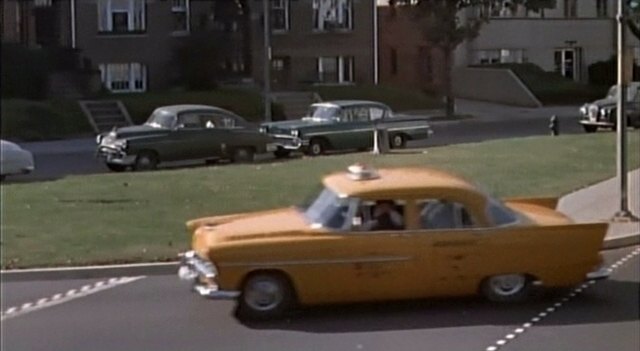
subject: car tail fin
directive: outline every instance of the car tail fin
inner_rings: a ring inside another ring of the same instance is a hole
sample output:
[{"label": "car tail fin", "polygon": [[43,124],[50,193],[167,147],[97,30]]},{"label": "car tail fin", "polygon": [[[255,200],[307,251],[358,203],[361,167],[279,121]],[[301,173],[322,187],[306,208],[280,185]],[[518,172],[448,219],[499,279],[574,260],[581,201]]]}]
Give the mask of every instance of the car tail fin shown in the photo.
[{"label": "car tail fin", "polygon": [[527,204],[539,206],[551,209],[556,209],[559,199],[555,197],[544,197],[526,198],[508,198],[503,200],[507,203]]}]

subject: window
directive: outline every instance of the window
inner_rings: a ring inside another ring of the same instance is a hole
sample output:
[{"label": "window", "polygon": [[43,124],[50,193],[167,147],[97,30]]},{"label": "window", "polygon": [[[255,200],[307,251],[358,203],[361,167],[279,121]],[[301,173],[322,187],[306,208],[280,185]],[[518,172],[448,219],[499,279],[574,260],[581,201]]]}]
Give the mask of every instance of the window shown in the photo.
[{"label": "window", "polygon": [[564,11],[565,17],[569,18],[573,18],[577,17],[577,0],[565,0],[564,3]]},{"label": "window", "polygon": [[189,24],[190,20],[189,15],[189,0],[172,0],[172,7],[171,9],[174,20],[174,25],[173,32],[189,32],[190,28]]},{"label": "window", "polygon": [[272,31],[285,31],[289,30],[289,0],[272,0],[271,5],[271,25]]},{"label": "window", "polygon": [[275,71],[283,71],[288,69],[289,63],[289,57],[274,57],[272,60],[272,69]]},{"label": "window", "polygon": [[381,119],[385,117],[385,110],[381,108],[376,107],[372,107],[371,109],[370,107],[370,116],[371,120],[377,120]]},{"label": "window", "polygon": [[346,57],[341,56],[337,57],[322,57],[318,58],[318,80],[322,83],[348,83],[354,81],[353,73],[354,67],[354,62],[353,57]]},{"label": "window", "polygon": [[201,129],[202,127],[200,114],[197,112],[188,112],[178,115],[178,127],[188,129]]},{"label": "window", "polygon": [[526,62],[524,49],[497,49],[493,50],[477,50],[475,53],[475,64],[486,64],[509,63],[522,63]]},{"label": "window", "polygon": [[399,200],[397,201],[384,199],[373,202],[371,201],[363,201],[356,213],[356,219],[353,224],[357,227],[356,229],[363,231],[385,231],[402,230],[405,228],[404,217],[404,201]]},{"label": "window", "polygon": [[421,228],[426,229],[444,229],[467,228],[474,226],[474,222],[470,214],[462,204],[455,202],[451,202],[444,200],[437,200],[433,199],[423,201],[417,205],[421,206],[420,217]]},{"label": "window", "polygon": [[352,0],[313,0],[313,13],[314,29],[319,31],[336,30],[348,30],[353,28],[352,18],[353,16],[353,5]]},{"label": "window", "polygon": [[365,107],[352,107],[343,110],[342,115],[342,120],[348,122],[361,122],[370,121],[369,108]]},{"label": "window", "polygon": [[107,89],[113,92],[142,92],[146,91],[146,67],[139,63],[117,63],[113,64],[100,64],[99,69],[101,73],[101,78],[104,85]]},{"label": "window", "polygon": [[606,0],[596,0],[596,5],[597,17],[607,17],[608,15],[608,1]]},{"label": "window", "polygon": [[124,33],[131,32],[140,32],[146,30],[146,25],[145,0],[98,0],[98,32]]}]

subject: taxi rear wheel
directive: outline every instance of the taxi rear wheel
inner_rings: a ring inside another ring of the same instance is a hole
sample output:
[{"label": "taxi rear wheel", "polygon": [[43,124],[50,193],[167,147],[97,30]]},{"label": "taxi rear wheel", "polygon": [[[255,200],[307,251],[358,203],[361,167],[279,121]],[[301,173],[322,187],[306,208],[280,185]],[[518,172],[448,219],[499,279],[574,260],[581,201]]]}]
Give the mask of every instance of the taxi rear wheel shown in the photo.
[{"label": "taxi rear wheel", "polygon": [[481,285],[481,291],[488,300],[496,302],[518,302],[526,299],[530,294],[532,280],[526,274],[506,274],[502,275],[497,275],[486,278]]},{"label": "taxi rear wheel", "polygon": [[241,294],[238,301],[238,306],[237,313],[240,318],[256,320],[276,318],[283,316],[294,304],[295,296],[291,283],[285,276],[276,272],[265,272],[253,274],[247,278],[242,288]]}]

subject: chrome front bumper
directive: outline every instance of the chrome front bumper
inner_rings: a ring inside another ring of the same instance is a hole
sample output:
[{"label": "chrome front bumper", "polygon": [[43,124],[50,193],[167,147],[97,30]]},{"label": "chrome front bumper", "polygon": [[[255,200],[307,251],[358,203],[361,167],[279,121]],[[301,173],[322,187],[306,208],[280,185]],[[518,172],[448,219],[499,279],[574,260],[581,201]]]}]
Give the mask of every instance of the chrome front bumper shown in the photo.
[{"label": "chrome front bumper", "polygon": [[232,291],[220,290],[218,285],[214,282],[217,275],[217,270],[214,264],[207,260],[201,258],[193,251],[188,251],[180,255],[180,264],[178,272],[179,279],[193,282],[193,290],[201,296],[212,299],[234,299],[240,295],[240,291]]},{"label": "chrome front bumper", "polygon": [[130,166],[134,164],[136,159],[136,155],[127,155],[124,151],[114,148],[108,146],[104,146],[100,145],[96,151],[96,156],[102,159],[108,163],[117,164],[125,166]]},{"label": "chrome front bumper", "polygon": [[304,146],[308,146],[308,140],[302,140],[301,138],[288,135],[276,134],[270,134],[274,142],[278,147],[288,150],[299,150]]}]

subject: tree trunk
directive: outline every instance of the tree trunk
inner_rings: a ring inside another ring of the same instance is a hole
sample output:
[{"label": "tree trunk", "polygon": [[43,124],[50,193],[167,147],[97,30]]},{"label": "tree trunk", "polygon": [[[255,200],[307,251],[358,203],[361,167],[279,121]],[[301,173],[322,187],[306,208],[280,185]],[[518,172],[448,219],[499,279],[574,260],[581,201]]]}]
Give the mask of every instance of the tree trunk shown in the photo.
[{"label": "tree trunk", "polygon": [[453,95],[452,76],[452,68],[453,64],[452,59],[453,55],[451,47],[443,47],[444,62],[444,67],[445,71],[444,74],[443,91],[445,98],[445,108],[446,116],[449,117],[453,116],[455,112],[455,100]]}]

